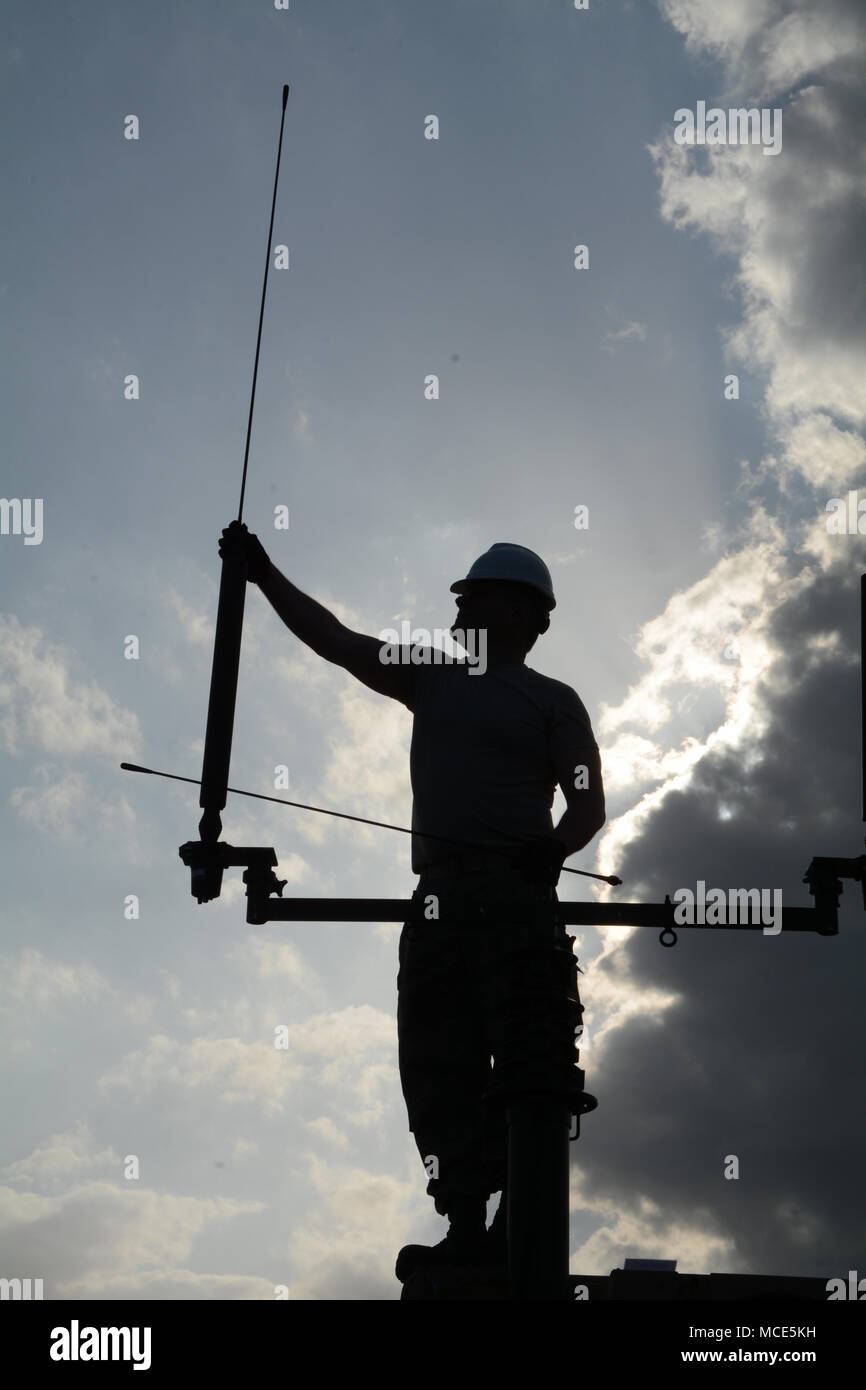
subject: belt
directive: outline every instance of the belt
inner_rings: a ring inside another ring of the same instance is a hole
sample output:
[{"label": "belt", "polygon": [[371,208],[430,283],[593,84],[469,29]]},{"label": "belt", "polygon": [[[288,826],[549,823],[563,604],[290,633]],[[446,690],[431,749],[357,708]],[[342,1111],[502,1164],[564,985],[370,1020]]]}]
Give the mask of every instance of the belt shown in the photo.
[{"label": "belt", "polygon": [[506,871],[515,867],[509,861],[508,852],[489,852],[481,850],[449,855],[423,866],[418,874],[433,876],[456,876],[480,872]]}]

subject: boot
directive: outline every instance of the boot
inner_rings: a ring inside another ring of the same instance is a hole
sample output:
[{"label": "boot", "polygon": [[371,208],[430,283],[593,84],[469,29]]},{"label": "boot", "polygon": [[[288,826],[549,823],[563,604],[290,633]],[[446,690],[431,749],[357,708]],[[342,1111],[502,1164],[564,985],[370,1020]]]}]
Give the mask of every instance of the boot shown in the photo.
[{"label": "boot", "polygon": [[488,1234],[485,1229],[486,1209],[486,1197],[455,1194],[446,1201],[450,1227],[445,1238],[434,1247],[415,1245],[406,1246],[399,1252],[395,1268],[396,1278],[404,1283],[416,1269],[422,1266],[449,1266],[462,1268],[487,1265],[489,1261]]}]

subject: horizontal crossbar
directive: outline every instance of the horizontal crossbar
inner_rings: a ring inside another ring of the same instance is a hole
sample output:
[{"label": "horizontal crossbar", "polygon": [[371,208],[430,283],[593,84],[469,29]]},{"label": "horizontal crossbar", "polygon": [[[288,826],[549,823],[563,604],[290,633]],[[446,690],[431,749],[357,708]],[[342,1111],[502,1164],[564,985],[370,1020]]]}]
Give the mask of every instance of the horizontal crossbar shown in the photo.
[{"label": "horizontal crossbar", "polygon": [[[500,903],[492,902],[474,909],[461,905],[460,920],[499,923],[555,918],[564,925],[628,926],[674,930],[763,930],[764,922],[700,923],[681,923],[674,920],[674,904],[604,904],[592,902],[522,903],[509,900]],[[247,921],[255,925],[269,921],[313,921],[399,922],[431,920],[425,916],[425,899],[361,898],[282,898],[261,896],[251,893]],[[813,907],[786,907],[781,912],[782,931],[814,932],[824,935],[835,935],[839,931],[835,912],[822,912]],[[443,910],[441,916],[444,921],[448,914]]]}]

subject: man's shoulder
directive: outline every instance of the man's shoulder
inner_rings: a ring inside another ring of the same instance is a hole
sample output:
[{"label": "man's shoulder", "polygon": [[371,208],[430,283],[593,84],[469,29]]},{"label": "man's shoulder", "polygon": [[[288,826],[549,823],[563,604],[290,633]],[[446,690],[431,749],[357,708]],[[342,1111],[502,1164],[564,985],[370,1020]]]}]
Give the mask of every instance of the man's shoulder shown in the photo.
[{"label": "man's shoulder", "polygon": [[[401,648],[401,661],[406,671],[406,679],[408,690],[408,698],[403,702],[414,712],[420,692],[426,689],[435,700],[434,690],[443,679],[447,680],[466,670],[470,664],[465,658],[453,657],[439,648],[418,644],[414,647]],[[412,651],[416,654],[416,661],[412,660]]]},{"label": "man's shoulder", "polygon": [[537,689],[547,694],[550,699],[560,703],[570,704],[576,702],[582,706],[580,699],[575,689],[565,682],[543,674],[525,665],[523,669],[531,682]]},{"label": "man's shoulder", "polygon": [[529,667],[524,667],[531,680],[531,684],[543,700],[553,718],[583,725],[595,741],[588,712],[583,702],[575,689],[565,682],[538,672]]}]

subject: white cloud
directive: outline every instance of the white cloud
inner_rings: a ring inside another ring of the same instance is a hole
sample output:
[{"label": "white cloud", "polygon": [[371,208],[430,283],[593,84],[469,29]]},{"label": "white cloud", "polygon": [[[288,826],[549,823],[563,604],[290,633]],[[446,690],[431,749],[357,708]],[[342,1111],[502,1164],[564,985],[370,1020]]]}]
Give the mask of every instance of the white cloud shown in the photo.
[{"label": "white cloud", "polygon": [[[742,320],[724,341],[762,392],[771,445],[758,467],[744,466],[737,496],[748,505],[748,519],[737,534],[705,533],[717,557],[705,576],[675,594],[640,631],[635,647],[644,671],[616,708],[605,705],[597,728],[610,789],[631,790],[631,805],[604,828],[598,867],[658,879],[673,867],[704,853],[734,872],[753,855],[785,866],[790,802],[803,822],[839,824],[834,792],[818,773],[807,793],[795,767],[802,746],[813,749],[803,765],[844,766],[844,734],[819,722],[842,705],[817,691],[822,678],[856,662],[843,648],[852,568],[861,568],[855,543],[827,535],[823,507],[827,497],[856,487],[866,455],[858,430],[866,417],[866,343],[862,330],[864,191],[859,134],[864,106],[859,38],[844,57],[817,42],[810,53],[807,27],[788,24],[782,53],[774,61],[775,22],[801,7],[777,3],[722,6],[702,0],[664,0],[663,9],[695,49],[726,59],[732,88],[770,91],[781,74],[790,82],[822,68],[822,82],[772,101],[784,108],[784,148],[771,160],[756,149],[678,147],[668,131],[652,148],[659,178],[662,215],[678,228],[707,234],[722,257],[732,258]],[[602,1091],[606,1062],[617,1061],[616,1095],[631,1097],[628,1119],[609,1110],[609,1123],[635,1135],[636,1160],[609,1148],[585,1189],[617,1193],[604,1224],[572,1258],[572,1268],[604,1274],[627,1254],[677,1258],[679,1269],[705,1272],[781,1252],[790,1265],[843,1237],[852,1176],[840,1173],[840,1196],[817,1192],[808,1166],[797,1173],[811,1200],[780,1197],[765,1170],[763,1190],[718,1203],[719,1178],[689,1177],[690,1195],[672,1194],[664,1138],[686,1139],[685,1092],[708,1130],[729,1124],[712,1085],[730,1064],[731,1036],[719,1047],[719,1017],[682,957],[663,963],[664,977],[681,987],[661,990],[644,932],[610,933],[589,974],[587,1085]],[[745,1083],[746,1102],[765,1088],[739,1130],[754,1142],[771,1107],[779,1126],[789,1125],[788,1160],[794,1163],[798,1138],[796,1107],[770,1095],[774,1077],[792,1063],[783,1041],[775,1054],[772,1040],[783,1008],[756,960],[744,971],[733,954],[717,967],[720,989],[736,984],[737,1009],[766,1019],[758,1081]],[[705,693],[719,707],[707,730],[683,718],[684,699]],[[656,1009],[668,1043],[665,1062],[654,1073],[642,1062],[656,1029]],[[864,34],[866,16],[829,0],[825,8],[845,37],[852,13]],[[838,1015],[851,1029],[856,1012],[842,979],[835,984]],[[801,965],[789,957],[781,965],[790,991],[802,990]],[[647,987],[659,996],[654,1010],[631,1006]],[[624,1204],[623,1192],[659,1195],[659,1203]],[[775,516],[758,490],[781,493]],[[606,1196],[583,1203],[597,1215],[609,1204]],[[828,1080],[818,1069],[810,1083],[817,1094]],[[754,1216],[767,1210],[767,1231]]]},{"label": "white cloud", "polygon": [[295,1046],[299,1054],[333,1060],[394,1047],[396,1042],[396,1028],[393,1016],[369,1005],[360,1005],[314,1016],[296,1028]]},{"label": "white cloud", "polygon": [[603,1223],[570,1254],[570,1269],[576,1275],[608,1275],[613,1268],[623,1268],[626,1258],[675,1259],[678,1273],[706,1274],[717,1271],[731,1272],[736,1242],[720,1234],[707,1232],[708,1221],[701,1223],[696,1216],[691,1223],[666,1217],[655,1203],[638,1195],[629,1209],[620,1201],[585,1195],[580,1170],[573,1167],[571,1175],[571,1210],[581,1209],[593,1217],[603,1215]]},{"label": "white cloud", "polygon": [[321,1116],[305,1123],[305,1128],[331,1146],[344,1150],[349,1147],[349,1140],[347,1135],[337,1127],[333,1120],[326,1116]]},{"label": "white cloud", "polygon": [[92,1174],[93,1170],[107,1174],[120,1172],[121,1158],[111,1147],[97,1151],[87,1123],[79,1121],[73,1130],[52,1135],[40,1142],[26,1158],[14,1161],[0,1168],[0,1179],[14,1186],[20,1184],[38,1188],[41,1193],[62,1190]]},{"label": "white cloud", "polygon": [[645,326],[638,322],[634,321],[628,323],[619,330],[606,332],[604,339],[604,346],[607,351],[614,352],[613,344],[630,340],[646,341],[647,333]]},{"label": "white cloud", "polygon": [[866,444],[860,434],[839,428],[824,411],[816,411],[790,427],[784,454],[764,470],[775,473],[786,488],[796,477],[808,478],[816,489],[824,488],[827,500],[856,486],[866,471]]},{"label": "white cloud", "polygon": [[[692,44],[725,56],[740,80],[755,66],[769,99],[783,111],[783,148],[777,157],[765,158],[760,147],[693,147],[675,144],[669,129],[650,148],[660,180],[661,212],[674,226],[706,234],[721,253],[735,259],[734,283],[744,305],[741,323],[725,336],[727,351],[750,370],[766,377],[765,408],[779,446],[760,469],[789,487],[794,477],[820,488],[857,485],[851,471],[863,467],[863,442],[852,432],[866,421],[866,341],[862,332],[864,195],[859,129],[866,117],[861,68],[866,46],[866,13],[836,2],[815,9],[775,4],[718,5],[712,0],[663,0],[663,11]],[[807,75],[812,81],[791,96],[790,88]],[[739,57],[747,46],[749,62]]]},{"label": "white cloud", "polygon": [[272,1033],[255,1042],[245,1042],[239,1038],[196,1038],[186,1043],[161,1034],[151,1037],[143,1047],[125,1055],[96,1081],[97,1089],[104,1092],[127,1091],[141,1097],[163,1088],[185,1091],[203,1090],[214,1093],[222,1103],[254,1104],[275,1115],[283,1114],[285,1095],[301,1075],[301,1068],[294,1059],[292,1050],[279,1050],[274,1046]]},{"label": "white cloud", "polygon": [[7,999],[25,1009],[42,1008],[72,1001],[93,1002],[107,999],[113,991],[110,983],[102,973],[89,964],[70,965],[51,960],[36,949],[25,946],[16,958],[6,957],[0,961],[0,973]]},{"label": "white cloud", "polygon": [[[396,1036],[394,1016],[364,1005],[314,1015],[304,1022],[288,1023],[288,1049],[274,1047],[275,1028],[287,1022],[286,1011],[269,1016],[263,1006],[252,1007],[249,1000],[235,1001],[234,1014],[254,1026],[254,1014],[261,1026],[261,1036],[250,1041],[237,1037],[198,1037],[183,1041],[160,1033],[149,1038],[143,1046],[125,1054],[95,1082],[101,1092],[126,1091],[139,1099],[162,1091],[214,1093],[223,1103],[252,1105],[275,1117],[284,1115],[288,1093],[303,1083],[314,1086],[320,1102],[328,1092],[343,1121],[369,1127],[381,1121],[391,1097]],[[190,1008],[185,1015],[188,1026],[205,1026],[220,1014],[219,1009],[200,1013]]]},{"label": "white cloud", "polygon": [[212,649],[214,640],[214,619],[215,615],[205,610],[195,610],[183,596],[170,587],[166,592],[165,598],[168,606],[173,612],[183,637],[191,645]]},{"label": "white cloud", "polygon": [[305,1156],[309,1179],[320,1202],[292,1232],[291,1245],[296,1274],[292,1284],[292,1296],[301,1299],[336,1299],[361,1297],[387,1299],[394,1298],[394,1264],[397,1250],[410,1239],[412,1218],[418,1221],[432,1206],[416,1176],[404,1180],[326,1161],[311,1152]]},{"label": "white cloud", "polygon": [[150,993],[131,994],[126,984],[116,985],[89,963],[67,963],[52,959],[35,948],[23,947],[16,957],[8,955],[0,959],[0,974],[8,1007],[17,1007],[14,1030],[20,1048],[29,1050],[32,1044],[27,1038],[28,1032],[36,1036],[36,1025],[39,1013],[44,1010],[53,1014],[62,1007],[87,1011],[97,1001],[103,1016],[123,1020],[126,1025],[145,1026],[152,1017],[156,1003]]},{"label": "white cloud", "polygon": [[142,1182],[110,1177],[122,1173],[122,1156],[110,1148],[99,1148],[87,1125],[81,1121],[73,1130],[57,1133],[38,1143],[31,1153],[0,1170],[0,1241],[7,1270],[32,1271],[31,1277],[44,1277],[46,1298],[214,1298],[273,1298],[273,1284],[246,1276],[208,1275],[184,1268],[200,1235],[226,1222],[265,1209],[260,1201],[182,1196],[156,1192]]},{"label": "white cloud", "polygon": [[234,953],[238,963],[252,969],[258,976],[268,979],[279,978],[280,989],[287,982],[307,990],[318,989],[319,978],[306,962],[297,946],[290,942],[274,942],[257,936],[245,937],[243,946]]},{"label": "white cloud", "polygon": [[[330,759],[323,777],[323,795],[332,807],[355,814],[406,826],[411,809],[408,758],[412,724],[410,712],[401,704],[354,684],[339,696],[339,733],[330,737]],[[395,833],[356,825],[359,845],[379,841],[383,835],[393,839]]]},{"label": "white cloud", "polygon": [[[754,470],[744,466],[740,494],[752,507],[747,525],[704,578],[669,600],[663,613],[642,628],[636,649],[647,669],[616,710],[604,706],[600,727],[611,790],[631,785],[646,795],[607,827],[599,858],[607,867],[647,823],[668,792],[686,787],[703,757],[727,743],[744,759],[766,730],[766,688],[783,680],[773,665],[778,654],[767,636],[773,612],[846,557],[842,544],[828,544],[823,509],[828,498],[856,487],[866,462],[866,446],[858,430],[866,417],[866,344],[854,308],[862,299],[863,179],[856,124],[865,111],[855,64],[833,66],[865,49],[865,16],[833,2],[817,13],[778,3],[719,6],[709,0],[664,0],[663,11],[693,46],[725,59],[734,88],[756,70],[765,88],[826,70],[826,76],[789,97],[783,92],[785,144],[778,158],[766,159],[758,148],[691,148],[674,144],[670,130],[650,148],[660,179],[661,214],[675,226],[707,234],[718,251],[735,262],[734,283],[741,294],[742,321],[726,335],[727,351],[765,381],[764,406],[774,445]],[[684,689],[717,691],[724,699],[723,717],[703,739],[664,737]],[[796,519],[782,509],[775,519],[755,499],[759,485],[776,483],[784,501],[805,483],[815,490],[817,518]],[[705,540],[718,550],[723,535],[710,527]],[[733,638],[738,658],[726,661],[722,653]]]},{"label": "white cloud", "polygon": [[776,90],[793,86],[805,75],[821,73],[841,59],[862,60],[866,53],[866,41],[861,16],[848,13],[836,6],[830,6],[796,10],[785,15],[769,29],[762,44],[766,80],[769,87]]},{"label": "white cloud", "polygon": [[[761,635],[763,624],[778,599],[787,572],[779,529],[756,511],[751,528],[754,539],[718,560],[708,573],[684,591],[672,595],[662,613],[642,626],[634,648],[647,670],[615,709],[603,703],[599,720],[606,766],[610,765],[613,776],[621,781],[633,771],[636,734],[643,765],[677,773],[694,762],[695,744],[666,749],[648,740],[647,733],[665,728],[674,714],[673,692],[684,683],[721,691],[727,700],[727,725],[755,729],[756,711],[750,695],[773,655]],[[615,736],[632,724],[625,743],[626,769],[618,774]],[[735,640],[739,660],[726,659],[726,649]]]},{"label": "white cloud", "polygon": [[0,615],[0,642],[4,655],[4,675],[0,683],[0,728],[8,753],[17,754],[30,746],[67,757],[93,752],[114,758],[121,747],[129,758],[139,757],[143,739],[137,715],[118,706],[95,681],[76,680],[70,673],[74,658],[66,648],[48,643],[40,628],[23,626],[14,615]]},{"label": "white cloud", "polygon": [[9,804],[15,808],[21,821],[46,837],[67,843],[78,842],[91,842],[124,829],[130,831],[135,824],[135,815],[125,796],[107,798],[98,792],[84,773],[65,770],[59,764],[41,763],[32,767],[32,774],[39,780],[39,784],[13,788],[9,795]]},{"label": "white cloud", "polygon": [[[580,984],[581,1001],[584,1005],[584,1038],[579,1049],[581,1066],[597,1078],[606,1061],[607,1044],[617,1031],[635,1019],[647,1019],[658,1026],[660,1039],[664,1028],[666,1011],[677,1004],[679,997],[676,991],[652,987],[642,983],[637,988],[625,967],[627,956],[621,949],[622,943],[638,928],[625,928],[615,933],[605,933],[605,946],[586,973],[586,984]],[[612,971],[601,968],[608,959],[615,963]]]},{"label": "white cloud", "polygon": [[696,51],[707,47],[715,54],[732,62],[739,58],[746,43],[765,26],[779,10],[778,0],[725,0],[724,5],[715,0],[660,0],[660,7],[663,14],[684,36],[688,48]]},{"label": "white cloud", "polygon": [[[725,748],[734,750],[745,769],[768,729],[768,694],[782,695],[781,652],[769,633],[779,604],[805,592],[817,578],[817,568],[805,563],[798,568],[787,559],[782,533],[758,511],[753,515],[750,533],[754,538],[717,562],[709,573],[686,590],[672,596],[662,614],[643,625],[634,648],[647,669],[616,708],[603,704],[598,727],[606,781],[612,791],[631,786],[633,802],[624,813],[608,822],[598,850],[602,872],[613,872],[627,845],[643,835],[645,828],[668,794],[688,787],[702,759]],[[667,727],[679,728],[673,696],[685,686],[709,687],[724,696],[723,715],[702,740],[688,733],[675,741]],[[724,657],[730,643],[735,659]]]},{"label": "white cloud", "polygon": [[182,1277],[196,1239],[208,1229],[242,1215],[262,1211],[264,1203],[223,1198],[200,1198],[158,1193],[139,1183],[95,1181],[78,1184],[59,1197],[39,1197],[0,1187],[0,1228],[7,1267],[46,1271],[46,1295],[51,1298],[112,1297],[111,1289],[135,1286],[143,1276]]},{"label": "white cloud", "polygon": [[275,1300],[275,1285],[269,1280],[254,1276],[202,1273],[184,1268],[159,1268],[134,1272],[112,1273],[109,1277],[98,1271],[83,1274],[66,1282],[61,1296],[66,1298],[125,1301],[154,1300],[174,1302],[179,1300],[232,1302]]}]

